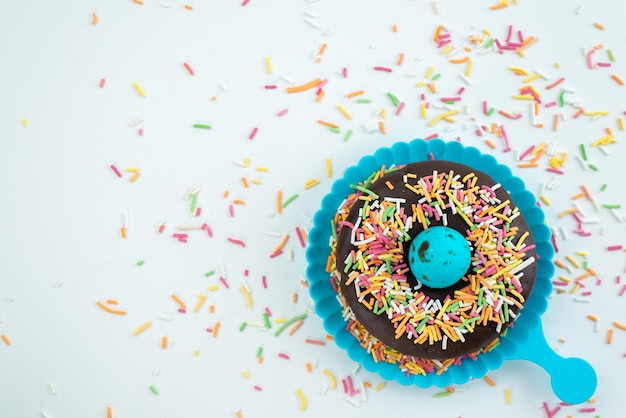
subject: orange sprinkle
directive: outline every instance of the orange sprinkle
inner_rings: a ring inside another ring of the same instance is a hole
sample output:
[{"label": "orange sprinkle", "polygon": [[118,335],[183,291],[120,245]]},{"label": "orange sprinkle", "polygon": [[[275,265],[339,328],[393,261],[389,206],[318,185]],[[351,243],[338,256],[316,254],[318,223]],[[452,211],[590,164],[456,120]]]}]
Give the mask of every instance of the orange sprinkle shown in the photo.
[{"label": "orange sprinkle", "polygon": [[184,309],[186,308],[186,304],[175,294],[173,293],[171,296],[172,299],[177,302],[177,303],[180,307],[180,308]]},{"label": "orange sprinkle", "polygon": [[212,335],[214,338],[217,337],[218,332],[221,324],[218,320],[213,327]]},{"label": "orange sprinkle", "polygon": [[300,328],[303,323],[303,320],[299,320],[292,326],[288,332],[288,335],[291,336]]},{"label": "orange sprinkle", "polygon": [[623,324],[617,321],[613,321],[612,325],[613,324],[616,327],[621,330],[626,330],[626,325]]},{"label": "orange sprinkle", "polygon": [[295,304],[297,303],[298,297],[297,293],[293,292],[295,293],[292,293],[292,303]]},{"label": "orange sprinkle", "polygon": [[10,346],[12,344],[10,339],[4,334],[0,335],[0,336],[7,346]]},{"label": "orange sprinkle", "polygon": [[121,233],[121,237],[125,239],[127,235],[126,233],[126,229],[125,227],[121,227],[120,231]]},{"label": "orange sprinkle", "polygon": [[484,379],[490,386],[496,386],[496,382],[488,376],[484,376],[483,380]]},{"label": "orange sprinkle", "polygon": [[113,299],[108,299],[106,302],[107,304],[116,305],[118,304],[118,301]]},{"label": "orange sprinkle", "polygon": [[306,343],[316,345],[323,345],[327,344],[325,342],[321,340],[309,339],[308,338],[303,341]]},{"label": "orange sprinkle", "polygon": [[574,116],[575,120],[576,119],[582,115],[584,112],[584,108],[583,110],[582,108],[578,110]]},{"label": "orange sprinkle", "polygon": [[190,5],[185,5],[184,8],[191,11],[192,9],[193,11],[193,7]]},{"label": "orange sprinkle", "polygon": [[490,7],[491,10],[497,10],[502,9],[508,7],[508,1],[502,1],[497,4]]},{"label": "orange sprinkle", "polygon": [[325,338],[330,341],[334,341],[334,339],[333,335],[327,334]]},{"label": "orange sprinkle", "polygon": [[327,43],[323,43],[318,52],[318,55],[322,55],[325,51],[327,47]]},{"label": "orange sprinkle", "polygon": [[606,342],[607,344],[611,344],[612,343],[613,333],[613,328],[609,328],[608,332],[607,333]]},{"label": "orange sprinkle", "polygon": [[426,84],[429,89],[431,92],[432,93],[436,93],[436,89],[434,85],[435,84],[429,83]]},{"label": "orange sprinkle", "polygon": [[405,55],[403,54],[405,53],[400,53],[398,59],[396,63],[397,66],[401,66],[404,60]]},{"label": "orange sprinkle", "polygon": [[579,193],[571,197],[572,200],[576,200],[580,198],[585,197],[585,193]]},{"label": "orange sprinkle", "polygon": [[496,146],[493,142],[488,139],[486,139],[485,142],[491,149],[495,149],[496,147]]},{"label": "orange sprinkle", "polygon": [[560,218],[562,218],[569,214],[578,212],[578,209],[574,208],[570,208],[562,212],[557,216]]},{"label": "orange sprinkle", "polygon": [[109,405],[109,407],[107,407],[107,413],[106,418],[112,418],[112,409]]},{"label": "orange sprinkle", "polygon": [[227,189],[225,192],[224,190],[223,197],[226,198],[229,196],[229,192]]},{"label": "orange sprinkle", "polygon": [[393,32],[396,33],[398,32],[398,29],[396,24],[395,23],[392,27]]},{"label": "orange sprinkle", "polygon": [[136,4],[142,5],[144,4],[142,0],[131,0]]},{"label": "orange sprinkle", "polygon": [[612,74],[611,77],[613,80],[617,82],[620,86],[623,85],[624,85],[624,81],[617,75],[616,74]]},{"label": "orange sprinkle", "polygon": [[449,386],[447,386],[446,389],[449,393],[454,393],[455,391],[453,387]]},{"label": "orange sprinkle", "polygon": [[581,185],[581,188],[587,199],[591,201],[592,199],[591,195],[589,191],[585,185]]},{"label": "orange sprinkle", "polygon": [[305,91],[313,88],[320,84],[323,81],[319,78],[317,78],[307,83],[297,86],[289,87],[286,89],[287,93],[296,93]]},{"label": "orange sprinkle", "polygon": [[597,273],[593,268],[589,267],[588,266],[587,271],[588,273],[593,276],[597,276]]},{"label": "orange sprinkle", "polygon": [[559,115],[557,114],[554,115],[553,124],[553,130],[556,131],[558,130]]},{"label": "orange sprinkle", "polygon": [[244,200],[238,199],[234,199],[233,202],[233,204],[244,205],[246,202]]},{"label": "orange sprinkle", "polygon": [[214,313],[215,311],[215,307],[214,305],[210,305],[209,307],[209,311],[210,313]]},{"label": "orange sprinkle", "polygon": [[595,315],[591,314],[590,314],[586,316],[588,317],[587,318],[592,321],[596,322],[598,319]]},{"label": "orange sprinkle", "polygon": [[305,363],[305,365],[306,368],[308,373],[312,373],[313,369],[311,364],[309,362]]},{"label": "orange sprinkle", "polygon": [[465,56],[464,58],[456,59],[450,59],[450,63],[456,64],[460,64],[465,63],[468,61],[469,61],[469,56]]},{"label": "orange sprinkle", "polygon": [[317,120],[318,123],[328,127],[338,129],[339,127],[340,126],[332,122],[327,121],[320,119]]},{"label": "orange sprinkle", "polygon": [[167,336],[163,336],[161,342],[161,347],[162,349],[166,349],[167,348],[168,338]]},{"label": "orange sprinkle", "polygon": [[351,98],[364,94],[364,90],[359,90],[347,94],[346,96],[347,98]]},{"label": "orange sprinkle", "polygon": [[603,25],[598,22],[594,22],[594,26],[598,29],[600,30],[604,30],[605,29],[604,25]]},{"label": "orange sprinkle", "polygon": [[317,96],[315,100],[315,101],[319,103],[319,101],[320,103],[325,94],[325,91],[322,90]]},{"label": "orange sprinkle", "polygon": [[279,190],[277,193],[276,206],[277,204],[277,212],[278,214],[282,213],[282,190]]},{"label": "orange sprinkle", "polygon": [[96,13],[92,13],[92,25],[97,25],[99,20],[97,15]]},{"label": "orange sprinkle", "polygon": [[262,364],[263,362],[263,356],[259,356],[258,359],[258,364]]},{"label": "orange sprinkle", "polygon": [[559,79],[552,83],[547,86],[546,87],[547,90],[551,89],[555,87],[564,81],[566,79],[563,77],[559,78]]},{"label": "orange sprinkle", "polygon": [[275,254],[282,250],[282,249],[286,244],[289,238],[289,234],[286,234],[283,238],[278,245],[272,252],[272,254]]},{"label": "orange sprinkle", "polygon": [[437,42],[438,42],[439,37],[442,29],[442,26],[438,26],[435,33],[434,37],[434,41]]},{"label": "orange sprinkle", "polygon": [[126,315],[127,312],[123,310],[115,309],[108,306],[100,301],[97,301],[97,305],[107,312],[114,314],[122,315]]},{"label": "orange sprinkle", "polygon": [[241,178],[242,183],[245,188],[249,188],[249,184],[246,178],[244,177]]},{"label": "orange sprinkle", "polygon": [[383,134],[386,134],[386,130],[385,126],[384,121],[380,120],[378,124],[380,132]]}]

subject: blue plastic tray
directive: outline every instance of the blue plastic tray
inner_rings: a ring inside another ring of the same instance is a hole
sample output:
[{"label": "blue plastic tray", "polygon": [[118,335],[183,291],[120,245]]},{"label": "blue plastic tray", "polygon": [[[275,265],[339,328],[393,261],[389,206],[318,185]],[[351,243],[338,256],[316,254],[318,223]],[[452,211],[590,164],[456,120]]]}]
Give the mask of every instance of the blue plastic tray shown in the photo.
[{"label": "blue plastic tray", "polygon": [[[564,358],[555,353],[549,346],[544,336],[540,316],[546,309],[552,286],[551,278],[554,273],[552,259],[554,251],[550,241],[550,229],[545,225],[543,211],[538,207],[534,195],[526,190],[523,180],[513,175],[508,167],[498,163],[493,156],[481,153],[477,148],[464,146],[457,142],[445,142],[439,139],[427,141],[416,139],[408,143],[400,142],[389,148],[381,148],[372,155],[361,158],[357,165],[347,169],[343,177],[335,181],[330,192],[323,198],[320,209],[315,215],[309,237],[310,245],[306,253],[308,264],[307,275],[311,285],[310,290],[318,315],[323,318],[325,330],[333,336],[338,346],[346,350],[350,358],[362,364],[365,369],[377,373],[384,379],[395,380],[404,385],[445,387],[451,384],[462,384],[473,378],[482,378],[491,370],[499,368],[505,360],[520,359],[537,363],[549,373],[554,394],[564,402],[575,404],[587,401],[594,394],[597,383],[597,376],[590,364],[580,358]],[[325,268],[329,253],[330,223],[343,199],[354,191],[349,184],[358,184],[383,165],[400,165],[430,159],[431,153],[434,158],[452,161],[472,166],[490,176],[508,192],[524,215],[534,237],[538,258],[538,272],[535,286],[518,319],[497,348],[487,353],[480,354],[476,360],[466,359],[459,365],[450,367],[440,375],[433,373],[425,375],[408,375],[395,365],[384,362],[374,362],[371,356],[346,329],[339,304]]]}]

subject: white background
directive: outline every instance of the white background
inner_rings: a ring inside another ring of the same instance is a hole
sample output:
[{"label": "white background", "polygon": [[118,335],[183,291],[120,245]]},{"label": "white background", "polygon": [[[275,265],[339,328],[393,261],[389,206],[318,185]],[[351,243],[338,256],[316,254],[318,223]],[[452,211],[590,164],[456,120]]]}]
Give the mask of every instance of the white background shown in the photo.
[{"label": "white background", "polygon": [[[552,204],[543,204],[548,224],[557,231],[559,250],[555,257],[565,262],[568,255],[595,268],[602,280],[585,279],[585,289],[553,295],[542,318],[548,342],[563,355],[586,358],[595,368],[600,382],[592,403],[562,407],[555,417],[619,416],[623,403],[622,377],[626,371],[626,333],[610,323],[626,323],[626,296],[617,296],[623,286],[624,252],[605,250],[609,245],[624,244],[624,209],[595,211],[588,199],[576,200],[588,223],[589,238],[575,235],[573,217],[558,218],[584,184],[600,204],[626,204],[621,174],[624,135],[617,118],[626,118],[625,88],[609,77],[616,73],[626,80],[624,8],[619,2],[518,1],[501,10],[489,9],[497,2],[365,1],[189,1],[59,1],[4,1],[0,15],[0,330],[13,344],[0,343],[0,417],[105,417],[108,406],[116,417],[230,417],[239,409],[242,417],[349,416],[392,414],[399,417],[544,417],[543,401],[553,410],[560,402],[551,392],[548,375],[532,363],[510,361],[491,373],[495,388],[481,379],[456,387],[452,396],[435,398],[443,389],[404,387],[390,381],[379,391],[380,377],[361,370],[327,336],[302,283],[307,263],[293,228],[307,229],[321,199],[344,169],[380,147],[434,134],[480,148],[512,167],[536,195],[558,177],[558,187],[543,192]],[[565,106],[541,107],[537,120],[544,128],[532,126],[528,101],[512,99],[525,82],[508,67],[514,65],[547,76],[532,82],[546,104],[567,89]],[[521,57],[512,51],[486,53],[470,43],[470,35],[506,39],[508,26],[539,38]],[[516,154],[543,142],[568,155],[561,177],[546,172],[549,157],[543,156],[537,168],[517,168]],[[305,324],[292,336],[254,327],[239,331],[242,321],[262,323],[264,307],[270,308],[272,321],[308,312]],[[421,92],[433,106],[465,86],[454,123],[428,124],[442,110],[431,107],[425,120],[420,115]],[[325,391],[330,382],[323,370],[373,387],[347,401],[341,387]],[[495,133],[477,137],[475,124],[504,124],[514,151],[506,153]],[[438,24],[447,26],[459,53],[446,57],[432,40]],[[321,102],[315,102],[315,90],[287,95],[285,88],[318,78],[328,79]],[[214,230],[212,239],[204,231],[190,231],[188,244],[172,238],[178,226],[205,222]],[[185,194],[192,185],[200,188],[201,217],[191,217]],[[602,43],[593,60],[609,62],[608,48],[616,58],[609,68],[587,68],[584,52]],[[460,78],[466,67],[448,61],[466,55],[473,60],[470,86]],[[95,303],[117,298],[126,316],[108,314]],[[590,145],[605,134],[609,127],[618,141],[605,147],[609,155]],[[599,171],[583,170],[576,158],[581,143]],[[275,212],[277,190],[285,196],[300,195],[280,215]],[[430,66],[439,75],[436,94],[421,86]],[[269,256],[284,234],[291,234],[283,254],[271,260]],[[371,104],[359,104],[345,94],[362,89]],[[170,294],[177,293],[188,305],[188,313],[180,314]],[[379,121],[384,107],[386,134],[364,128]],[[125,210],[131,217],[127,239],[119,237]],[[318,117],[341,125],[339,135],[316,122]],[[397,117],[388,91],[406,103]],[[240,288],[245,279],[254,305],[249,309]],[[154,325],[136,337],[131,332],[149,319]],[[131,184],[127,167],[139,167],[141,177]],[[511,121],[497,111],[522,112],[524,117]],[[200,312],[192,312],[200,293],[208,297]],[[575,278],[585,271],[573,268],[571,273],[557,269],[557,274]],[[496,109],[492,117],[482,114],[483,100]],[[206,331],[218,321],[222,324],[216,338]],[[305,338],[326,340],[326,346],[307,345]],[[307,409],[302,412],[297,388],[307,397]],[[574,120],[576,102],[589,112]],[[333,177],[326,176],[325,158],[332,159]],[[544,87],[561,77],[566,81],[550,91]],[[315,177],[321,184],[305,191],[305,183]],[[245,201],[229,216],[233,198]],[[193,123],[211,124],[212,130],[193,129]],[[353,115],[350,121],[335,106],[341,105]],[[614,328],[613,343],[605,344],[608,329]],[[124,173],[119,179],[109,167],[113,163]],[[228,237],[244,240],[245,248],[229,242]],[[391,67],[392,73],[373,71],[374,66]],[[156,232],[162,218],[167,221],[164,234]],[[218,282],[220,273],[229,281],[228,290]],[[598,316],[597,333],[587,314]],[[174,344],[161,350],[162,335]],[[316,63],[316,54],[325,42],[328,46]],[[142,98],[133,87],[134,81],[145,90]],[[263,364],[257,361],[258,346],[263,347]],[[510,389],[512,404],[505,402],[505,387]],[[186,61],[196,73],[192,77],[183,65]],[[552,129],[555,113],[560,119],[557,130]],[[485,143],[486,137],[497,145],[492,151]],[[272,75],[266,69],[265,58],[271,59]],[[400,53],[406,54],[401,66],[396,65]],[[581,303],[581,291],[592,291]]]}]

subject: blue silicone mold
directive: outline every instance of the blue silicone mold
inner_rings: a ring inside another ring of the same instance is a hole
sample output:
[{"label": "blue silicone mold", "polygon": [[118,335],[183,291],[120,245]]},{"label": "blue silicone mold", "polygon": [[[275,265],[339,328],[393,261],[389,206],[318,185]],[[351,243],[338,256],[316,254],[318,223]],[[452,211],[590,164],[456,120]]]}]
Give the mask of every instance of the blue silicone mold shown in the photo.
[{"label": "blue silicone mold", "polygon": [[[445,387],[451,384],[462,384],[473,378],[482,378],[491,370],[499,368],[505,360],[528,360],[541,366],[550,375],[552,388],[556,396],[564,402],[575,404],[587,401],[595,391],[597,380],[595,372],[589,363],[579,358],[564,358],[555,353],[549,346],[544,336],[540,316],[546,309],[552,287],[551,278],[554,273],[552,259],[554,251],[550,241],[550,229],[545,225],[543,212],[537,205],[534,195],[526,190],[523,180],[513,175],[508,167],[498,163],[493,156],[481,153],[477,148],[464,146],[457,142],[445,142],[439,139],[427,141],[416,139],[408,143],[400,142],[389,148],[381,148],[372,155],[361,158],[357,165],[347,169],[343,177],[335,181],[330,192],[322,200],[321,207],[315,215],[309,237],[310,244],[306,254],[308,263],[307,274],[310,284],[310,294],[315,304],[316,313],[322,318],[326,331],[334,336],[337,345],[345,350],[350,358],[362,364],[365,369],[378,373],[383,379],[394,380],[404,385]],[[477,360],[466,359],[459,366],[451,366],[443,374],[412,375],[408,376],[395,365],[384,362],[375,363],[372,358],[353,336],[347,332],[339,304],[325,268],[329,253],[330,223],[343,199],[353,191],[349,184],[358,184],[383,165],[400,165],[430,159],[431,153],[434,158],[452,161],[472,166],[490,176],[507,190],[523,214],[530,227],[535,240],[538,257],[538,272],[535,286],[521,314],[496,349],[478,356]]]}]

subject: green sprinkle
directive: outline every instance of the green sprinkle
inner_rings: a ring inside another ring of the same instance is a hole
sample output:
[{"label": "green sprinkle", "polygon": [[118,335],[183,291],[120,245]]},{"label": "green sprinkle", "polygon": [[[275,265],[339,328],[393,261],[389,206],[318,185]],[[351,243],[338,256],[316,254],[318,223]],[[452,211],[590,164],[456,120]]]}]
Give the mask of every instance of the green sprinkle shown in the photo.
[{"label": "green sprinkle", "polygon": [[257,350],[256,357],[258,358],[262,356],[263,351],[263,347],[261,346],[259,346]]},{"label": "green sprinkle", "polygon": [[487,116],[491,116],[495,110],[494,106],[493,108],[492,106],[487,113]]},{"label": "green sprinkle", "polygon": [[332,132],[337,133],[337,134],[341,133],[340,129],[338,128],[332,127],[327,128]]},{"label": "green sprinkle", "polygon": [[585,269],[585,271],[588,267],[588,261],[586,260],[584,260],[582,264],[583,265],[583,269]]},{"label": "green sprinkle", "polygon": [[607,186],[607,185],[606,183],[602,185],[600,189],[600,191],[602,191],[606,190]]},{"label": "green sprinkle", "polygon": [[588,163],[587,166],[594,171],[598,171],[598,167],[594,164],[590,163]]},{"label": "green sprinkle", "polygon": [[443,391],[435,394],[434,395],[435,398],[439,398],[446,397],[451,395],[451,392],[447,391]]},{"label": "green sprinkle", "polygon": [[490,38],[485,45],[485,49],[489,49],[492,45],[494,42],[494,38]]},{"label": "green sprinkle", "polygon": [[607,209],[620,209],[621,207],[621,205],[619,204],[604,204],[601,206]]},{"label": "green sprinkle", "polygon": [[468,325],[479,320],[482,317],[478,316],[475,316],[464,321],[459,327],[460,328],[464,328]]},{"label": "green sprinkle", "polygon": [[353,263],[352,258],[353,257],[349,257],[345,267],[344,269],[344,273],[348,273],[348,272],[351,268]]},{"label": "green sprinkle", "polygon": [[269,329],[271,328],[271,322],[267,313],[265,311],[263,314],[263,317],[265,325],[266,328]]},{"label": "green sprinkle", "polygon": [[362,99],[358,99],[357,98],[356,103],[371,103],[371,99],[360,98]]},{"label": "green sprinkle", "polygon": [[214,270],[210,270],[212,271],[207,271],[209,272],[205,273],[205,277],[209,277],[215,274],[215,271]]},{"label": "green sprinkle", "polygon": [[491,345],[487,351],[488,352],[492,351],[494,349],[500,345],[500,341],[497,341],[495,344]]},{"label": "green sprinkle", "polygon": [[194,193],[192,196],[190,207],[190,210],[191,214],[195,214],[197,205],[198,193]]},{"label": "green sprinkle", "polygon": [[333,239],[336,241],[338,237],[337,236],[337,231],[336,224],[334,219],[331,219],[330,224],[331,222],[331,230],[333,235]]},{"label": "green sprinkle", "polygon": [[457,310],[460,304],[458,301],[453,303],[447,308],[446,312],[453,312]]},{"label": "green sprinkle", "polygon": [[294,194],[284,201],[282,207],[285,208],[292,202],[297,198],[300,196],[298,194]]},{"label": "green sprinkle", "polygon": [[388,91],[387,95],[391,101],[394,107],[398,107],[399,105],[399,101],[395,95],[393,93],[389,92]]},{"label": "green sprinkle", "polygon": [[581,156],[584,162],[585,161],[587,160],[587,156],[586,149],[584,144],[581,144],[580,146]]},{"label": "green sprinkle", "polygon": [[356,189],[373,197],[376,199],[380,198],[379,197],[379,195],[370,190],[365,187],[358,185],[350,185],[350,188],[352,188]]},{"label": "green sprinkle", "polygon": [[194,129],[195,128],[202,129],[212,129],[212,126],[207,124],[193,124]]},{"label": "green sprinkle", "polygon": [[386,261],[387,272],[390,274],[392,274],[392,268],[390,258],[387,258]]},{"label": "green sprinkle", "polygon": [[353,133],[353,130],[349,129],[351,130],[348,130],[344,136],[343,141],[346,142],[349,140]]},{"label": "green sprinkle", "polygon": [[245,321],[240,325],[239,330],[240,332],[244,331],[247,326],[248,325],[246,321]]},{"label": "green sprinkle", "polygon": [[614,62],[615,60],[613,53],[611,49],[608,49],[607,52],[608,56],[610,61]]},{"label": "green sprinkle", "polygon": [[564,101],[564,97],[563,97],[565,93],[564,89],[560,94],[559,97],[559,103],[561,107],[563,107],[565,103]]},{"label": "green sprinkle", "polygon": [[141,266],[145,263],[143,262],[145,261],[141,260],[136,262],[137,266]]},{"label": "green sprinkle", "polygon": [[441,77],[441,75],[442,74],[438,73],[436,74],[432,77],[432,81],[435,81]]},{"label": "green sprinkle", "polygon": [[275,336],[279,336],[287,327],[293,323],[297,322],[297,321],[305,319],[308,315],[305,313],[293,317],[283,323],[277,330],[274,334]]},{"label": "green sprinkle", "polygon": [[430,317],[428,316],[422,319],[422,320],[419,324],[416,330],[417,333],[421,333],[426,324],[426,323]]},{"label": "green sprinkle", "polygon": [[158,391],[154,385],[150,385],[149,387],[151,391],[154,395],[158,395]]}]

